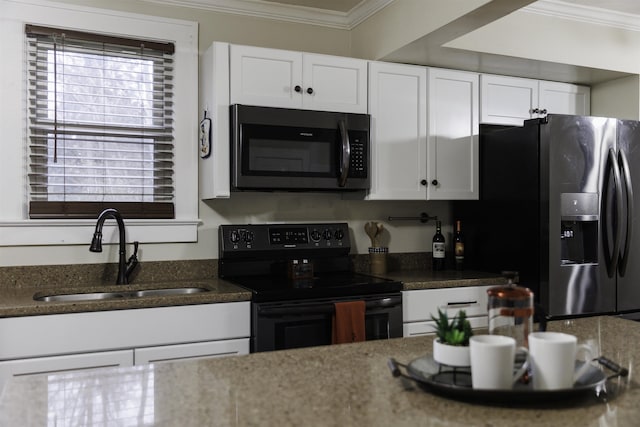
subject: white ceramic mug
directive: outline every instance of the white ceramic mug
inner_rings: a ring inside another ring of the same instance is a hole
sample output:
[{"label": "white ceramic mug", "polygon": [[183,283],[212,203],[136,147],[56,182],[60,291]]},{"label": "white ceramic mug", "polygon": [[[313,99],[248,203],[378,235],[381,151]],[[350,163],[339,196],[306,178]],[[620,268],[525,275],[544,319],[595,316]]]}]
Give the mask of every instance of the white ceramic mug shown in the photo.
[{"label": "white ceramic mug", "polygon": [[[499,335],[475,335],[470,338],[470,350],[472,385],[473,389],[511,389],[516,381],[522,376],[528,367],[529,361],[529,355],[527,349],[523,347],[516,348],[516,340],[511,337]],[[514,366],[516,351],[525,353],[527,357],[525,362],[519,370],[514,374]]]},{"label": "white ceramic mug", "polygon": [[576,381],[583,375],[589,367],[589,363],[585,363],[580,369],[575,370],[577,354],[584,351],[587,355],[587,362],[594,358],[592,347],[584,344],[578,345],[576,337],[570,334],[555,332],[535,332],[528,335],[528,341],[531,359],[533,383],[534,389],[541,390],[571,389]]}]

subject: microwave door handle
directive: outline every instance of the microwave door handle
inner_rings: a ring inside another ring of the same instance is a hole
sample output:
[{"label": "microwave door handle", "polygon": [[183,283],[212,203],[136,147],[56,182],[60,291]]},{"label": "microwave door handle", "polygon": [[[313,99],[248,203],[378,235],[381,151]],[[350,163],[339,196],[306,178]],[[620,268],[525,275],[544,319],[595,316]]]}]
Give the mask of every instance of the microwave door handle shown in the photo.
[{"label": "microwave door handle", "polygon": [[344,120],[340,120],[338,124],[341,137],[342,147],[341,151],[340,168],[339,187],[345,187],[349,170],[351,154],[349,136],[347,131],[346,124]]}]

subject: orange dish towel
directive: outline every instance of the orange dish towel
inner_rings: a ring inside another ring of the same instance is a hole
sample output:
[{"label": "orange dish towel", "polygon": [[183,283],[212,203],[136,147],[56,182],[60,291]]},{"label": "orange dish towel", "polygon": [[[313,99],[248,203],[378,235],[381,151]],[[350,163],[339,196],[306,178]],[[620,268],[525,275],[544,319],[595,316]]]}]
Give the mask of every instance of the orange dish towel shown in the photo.
[{"label": "orange dish towel", "polygon": [[351,301],[335,303],[335,313],[333,320],[332,343],[336,344],[356,342],[360,342],[365,341],[366,336],[365,327],[365,314],[366,306],[364,301]]}]

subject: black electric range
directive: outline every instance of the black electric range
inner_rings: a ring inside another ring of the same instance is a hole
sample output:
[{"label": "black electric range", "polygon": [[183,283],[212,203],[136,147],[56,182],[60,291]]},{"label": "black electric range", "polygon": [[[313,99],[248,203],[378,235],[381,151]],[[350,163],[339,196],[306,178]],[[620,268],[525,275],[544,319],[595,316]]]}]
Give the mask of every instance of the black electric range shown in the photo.
[{"label": "black electric range", "polygon": [[252,351],[262,351],[316,345],[330,344],[331,318],[334,312],[334,303],[361,300],[366,302],[367,332],[369,340],[402,336],[401,283],[393,280],[354,272],[349,255],[351,248],[350,232],[347,223],[316,223],[312,224],[272,224],[220,225],[219,230],[219,277],[252,291]]},{"label": "black electric range", "polygon": [[[402,283],[393,280],[353,272],[349,254],[351,248],[349,231],[347,223],[324,223],[317,224],[221,225],[219,229],[219,276],[252,291],[253,295],[252,300],[257,302],[365,295],[401,291]],[[292,264],[297,261],[300,265],[306,261],[313,272],[312,277],[304,277],[297,279],[291,275]]]}]

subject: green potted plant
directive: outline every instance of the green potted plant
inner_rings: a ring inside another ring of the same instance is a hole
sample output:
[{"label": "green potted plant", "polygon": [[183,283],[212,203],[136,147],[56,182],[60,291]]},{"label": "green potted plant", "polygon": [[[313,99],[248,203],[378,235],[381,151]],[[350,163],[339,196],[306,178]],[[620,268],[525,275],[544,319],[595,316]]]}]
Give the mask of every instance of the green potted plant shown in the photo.
[{"label": "green potted plant", "polygon": [[430,316],[435,321],[436,335],[433,344],[433,357],[435,361],[441,364],[457,367],[466,366],[470,366],[470,360],[469,339],[473,334],[472,328],[464,310],[460,310],[457,315],[450,319],[445,311],[438,310],[438,317]]}]

